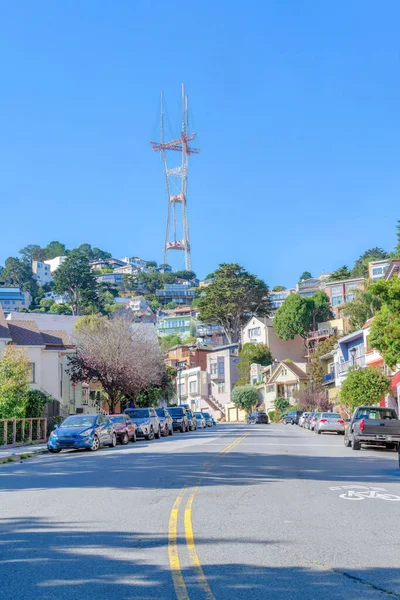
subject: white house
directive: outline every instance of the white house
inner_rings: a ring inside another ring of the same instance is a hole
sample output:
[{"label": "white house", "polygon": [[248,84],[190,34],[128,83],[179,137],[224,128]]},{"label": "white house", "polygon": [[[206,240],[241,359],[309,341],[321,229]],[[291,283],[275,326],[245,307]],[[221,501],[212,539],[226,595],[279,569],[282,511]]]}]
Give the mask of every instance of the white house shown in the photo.
[{"label": "white house", "polygon": [[50,273],[54,273],[61,264],[66,260],[67,256],[59,256],[45,261],[44,262],[45,264],[50,266]]},{"label": "white house", "polygon": [[50,268],[50,265],[45,262],[33,260],[32,263],[32,272],[34,277],[38,283],[42,286],[48,283],[52,282],[53,279]]},{"label": "white house", "polygon": [[283,360],[287,358],[297,362],[303,362],[305,355],[305,348],[303,339],[298,335],[292,340],[284,341],[276,336],[273,326],[273,319],[253,316],[248,322],[242,330],[242,344],[248,343],[259,344],[265,344],[269,349],[274,359]]}]

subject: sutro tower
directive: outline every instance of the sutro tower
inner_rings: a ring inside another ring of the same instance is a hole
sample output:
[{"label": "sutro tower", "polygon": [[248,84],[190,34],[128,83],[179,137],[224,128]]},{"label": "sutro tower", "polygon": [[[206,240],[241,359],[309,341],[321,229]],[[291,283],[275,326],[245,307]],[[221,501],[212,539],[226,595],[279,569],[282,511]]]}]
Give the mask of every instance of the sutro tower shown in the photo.
[{"label": "sutro tower", "polygon": [[[185,251],[185,269],[192,270],[187,210],[188,161],[190,153],[199,154],[199,149],[190,148],[188,143],[196,137],[196,133],[188,134],[188,97],[185,93],[184,84],[182,84],[182,110],[181,137],[165,143],[164,136],[164,118],[163,97],[161,92],[161,122],[160,143],[150,142],[153,150],[161,152],[164,168],[168,197],[168,206],[167,221],[164,251],[164,263],[167,263],[167,251],[172,250]],[[167,151],[181,152],[181,165],[169,169],[167,165]],[[181,210],[178,209],[181,204]]]}]

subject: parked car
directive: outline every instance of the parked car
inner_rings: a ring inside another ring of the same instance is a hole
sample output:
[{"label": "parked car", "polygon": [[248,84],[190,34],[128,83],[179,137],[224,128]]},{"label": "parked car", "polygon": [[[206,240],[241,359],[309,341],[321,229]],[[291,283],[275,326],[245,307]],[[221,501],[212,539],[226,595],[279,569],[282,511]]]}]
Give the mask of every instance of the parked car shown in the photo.
[{"label": "parked car", "polygon": [[206,422],[203,413],[199,412],[195,412],[194,414],[195,414],[197,422],[198,427],[201,428],[205,428],[206,426]]},{"label": "parked car", "polygon": [[168,410],[172,418],[173,422],[173,429],[181,431],[183,433],[189,430],[189,424],[187,414],[187,410],[182,405],[177,407],[169,407]]},{"label": "parked car", "polygon": [[188,420],[189,429],[190,431],[194,431],[197,430],[197,420],[195,414],[191,409],[187,409],[186,412]]},{"label": "parked car", "polygon": [[156,408],[156,412],[160,421],[161,430],[163,436],[173,435],[173,422],[172,418],[167,409],[163,408]]},{"label": "parked car", "polygon": [[309,422],[309,426],[308,428],[312,431],[314,431],[317,421],[321,413],[316,412],[315,414],[314,412]]},{"label": "parked car", "polygon": [[75,415],[67,417],[59,426],[56,425],[54,430],[50,435],[47,444],[48,450],[52,453],[58,453],[63,449],[87,449],[93,451],[97,451],[102,446],[116,447],[117,437],[114,425],[107,416],[86,414],[88,415]]},{"label": "parked car", "polygon": [[213,426],[217,426],[215,425],[217,424],[213,416],[211,416]]},{"label": "parked car", "polygon": [[203,413],[203,414],[206,424],[207,427],[213,427],[212,418],[209,413]]},{"label": "parked car", "polygon": [[299,419],[302,414],[302,411],[290,411],[290,412],[285,415],[284,414],[283,420],[282,418],[284,424],[288,424],[289,423],[294,424],[298,424]]},{"label": "parked car", "polygon": [[248,424],[268,424],[268,419],[267,414],[263,412],[255,411],[249,415],[247,420]]},{"label": "parked car", "polygon": [[128,444],[129,441],[136,442],[136,425],[127,414],[111,414],[107,416],[114,425],[118,441],[123,445]]},{"label": "parked car", "polygon": [[147,440],[151,440],[155,438],[159,439],[161,436],[161,427],[159,419],[154,408],[129,408],[124,410],[125,414],[129,415],[132,420],[136,425],[137,429],[136,431],[137,437],[143,437]]},{"label": "parked car", "polygon": [[310,414],[310,412],[303,412],[299,419],[299,423],[298,423],[300,427],[304,427],[305,423],[305,422],[307,418]]},{"label": "parked car", "polygon": [[313,412],[310,412],[304,422],[304,428],[306,429],[310,429],[310,426],[311,420],[314,416],[317,413]]},{"label": "parked car", "polygon": [[315,425],[314,430],[317,434],[321,434],[324,432],[335,432],[340,435],[344,435],[345,429],[344,421],[342,417],[339,413],[328,413],[321,413]]},{"label": "parked car", "polygon": [[400,442],[400,422],[394,409],[374,406],[361,406],[356,408],[345,432],[344,442],[347,447],[351,446],[353,450],[360,450],[362,444],[385,446],[389,449],[398,449]]}]

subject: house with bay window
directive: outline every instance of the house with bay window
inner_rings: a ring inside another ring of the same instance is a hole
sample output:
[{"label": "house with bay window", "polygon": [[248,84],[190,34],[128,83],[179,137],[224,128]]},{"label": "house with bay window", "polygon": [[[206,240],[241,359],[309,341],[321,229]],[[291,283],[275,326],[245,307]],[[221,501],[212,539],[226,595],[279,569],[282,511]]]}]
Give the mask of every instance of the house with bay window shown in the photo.
[{"label": "house with bay window", "polygon": [[331,306],[336,318],[340,318],[340,306],[354,300],[357,290],[365,290],[366,286],[366,282],[365,278],[353,278],[339,281],[325,282],[325,291],[329,298]]}]

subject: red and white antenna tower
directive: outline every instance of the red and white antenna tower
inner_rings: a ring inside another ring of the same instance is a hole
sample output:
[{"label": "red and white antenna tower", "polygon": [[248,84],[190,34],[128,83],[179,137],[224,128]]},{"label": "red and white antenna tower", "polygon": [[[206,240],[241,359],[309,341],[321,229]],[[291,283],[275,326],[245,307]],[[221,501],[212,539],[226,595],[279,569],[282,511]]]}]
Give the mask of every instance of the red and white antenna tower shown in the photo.
[{"label": "red and white antenna tower", "polygon": [[[164,263],[167,264],[167,251],[172,250],[185,251],[185,270],[192,270],[191,255],[187,210],[188,163],[190,154],[199,154],[199,149],[189,147],[189,142],[196,137],[196,133],[188,134],[188,97],[185,93],[184,84],[182,84],[182,113],[181,134],[180,138],[165,142],[164,135],[164,119],[163,96],[161,91],[161,120],[160,143],[150,142],[153,150],[161,152],[164,168],[168,197],[168,206],[167,221],[164,251]],[[181,152],[181,164],[173,168],[168,168],[167,161],[167,151]],[[179,211],[178,205],[181,205],[181,211]],[[181,215],[181,223],[178,221]]]}]

